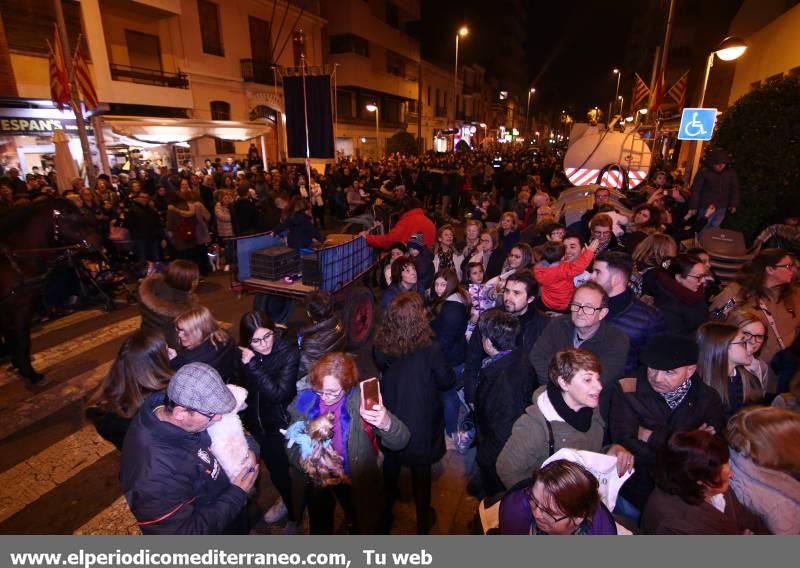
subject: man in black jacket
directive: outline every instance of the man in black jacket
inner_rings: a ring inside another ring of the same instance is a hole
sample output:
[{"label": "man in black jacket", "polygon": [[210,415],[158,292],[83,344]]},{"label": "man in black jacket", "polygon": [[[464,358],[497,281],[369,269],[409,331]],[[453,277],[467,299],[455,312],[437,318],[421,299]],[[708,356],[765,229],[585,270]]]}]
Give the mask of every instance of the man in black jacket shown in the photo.
[{"label": "man in black jacket", "polygon": [[[538,291],[538,287],[531,272],[523,270],[513,274],[506,280],[503,296],[503,309],[518,319],[520,324],[520,332],[517,336],[516,343],[525,353],[529,353],[550,320],[544,315],[535,309],[533,302]],[[465,399],[467,403],[474,404],[475,393],[480,379],[481,364],[485,356],[483,345],[483,339],[479,326],[474,330],[467,348],[463,378]]]},{"label": "man in black jacket", "polygon": [[604,251],[594,261],[591,279],[602,287],[609,296],[608,305],[609,311],[607,320],[627,335],[630,345],[625,369],[626,373],[634,372],[639,366],[639,353],[650,337],[663,334],[666,330],[663,316],[657,308],[648,305],[637,298],[627,286],[632,270],[632,261],[630,255],[620,251]]},{"label": "man in black jacket", "polygon": [[641,511],[654,486],[653,477],[657,453],[674,432],[698,429],[720,432],[724,430],[725,420],[721,399],[716,391],[705,384],[697,373],[698,347],[693,339],[672,335],[652,337],[640,353],[641,366],[636,377],[622,378],[613,388],[609,422],[611,442],[622,445],[635,456],[635,473],[622,487],[622,496]]},{"label": "man in black jacket", "polygon": [[624,376],[625,365],[629,348],[629,340],[625,334],[607,321],[608,309],[608,296],[600,286],[593,282],[588,282],[576,289],[570,304],[571,316],[552,320],[537,341],[530,352],[530,361],[536,371],[539,385],[546,385],[549,380],[549,365],[554,354],[568,347],[582,348],[592,353],[600,360],[602,366],[601,379],[604,388],[601,393],[600,408],[603,418],[607,417],[610,398],[610,391],[615,381]]},{"label": "man in black jacket", "polygon": [[232,206],[231,210],[234,233],[238,236],[250,234],[258,233],[264,229],[264,224],[259,210],[255,203],[250,199],[250,189],[247,182],[242,182],[237,189],[238,197]]},{"label": "man in black jacket", "polygon": [[166,394],[158,391],[149,397],[134,418],[123,443],[120,476],[123,493],[144,534],[247,534],[246,510],[247,498],[258,476],[258,467],[254,452],[250,451],[249,466],[230,480],[210,449],[211,440],[206,428],[236,407],[236,400],[214,369],[202,363],[191,363],[181,368],[170,381]]},{"label": "man in black jacket", "polygon": [[135,257],[137,262],[149,261],[156,262],[160,259],[160,247],[161,241],[164,237],[164,233],[158,213],[150,204],[151,196],[142,192],[133,195],[127,211],[124,215],[124,223],[128,230],[130,238],[134,244]]}]

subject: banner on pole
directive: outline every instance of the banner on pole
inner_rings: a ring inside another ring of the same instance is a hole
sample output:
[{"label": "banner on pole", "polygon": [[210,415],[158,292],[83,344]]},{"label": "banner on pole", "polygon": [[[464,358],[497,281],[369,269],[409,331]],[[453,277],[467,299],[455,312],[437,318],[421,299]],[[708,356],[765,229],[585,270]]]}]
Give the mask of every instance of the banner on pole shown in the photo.
[{"label": "banner on pole", "polygon": [[[283,76],[288,154],[289,158],[306,158],[306,135],[305,124],[306,118],[305,109],[308,108],[308,146],[310,158],[333,159],[335,155],[334,146],[331,95],[330,96],[331,82],[330,74],[323,75]],[[304,79],[306,100],[304,105]]]}]

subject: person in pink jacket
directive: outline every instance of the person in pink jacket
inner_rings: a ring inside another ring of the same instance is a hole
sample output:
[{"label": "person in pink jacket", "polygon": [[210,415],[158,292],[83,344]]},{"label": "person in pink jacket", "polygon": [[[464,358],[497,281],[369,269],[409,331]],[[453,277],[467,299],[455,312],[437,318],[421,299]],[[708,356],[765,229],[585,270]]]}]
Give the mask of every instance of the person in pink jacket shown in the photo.
[{"label": "person in pink jacket", "polygon": [[535,278],[540,285],[541,295],[537,300],[539,309],[566,313],[569,303],[575,291],[573,279],[587,269],[591,263],[599,244],[598,240],[594,239],[574,261],[564,261],[564,244],[557,242],[549,242],[542,248],[543,260],[536,264],[533,270]]}]

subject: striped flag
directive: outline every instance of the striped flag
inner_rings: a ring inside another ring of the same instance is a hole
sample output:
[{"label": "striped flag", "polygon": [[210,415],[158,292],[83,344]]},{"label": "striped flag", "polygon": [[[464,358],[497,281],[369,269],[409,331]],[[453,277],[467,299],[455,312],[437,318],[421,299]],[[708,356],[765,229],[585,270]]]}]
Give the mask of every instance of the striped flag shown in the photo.
[{"label": "striped flag", "polygon": [[75,51],[73,65],[77,87],[81,94],[87,110],[92,110],[98,106],[98,97],[91,77],[86,59],[82,51],[82,47],[80,37]]},{"label": "striped flag", "polygon": [[71,93],[68,76],[63,56],[62,47],[57,26],[54,29],[54,36],[52,46],[48,41],[49,53],[49,69],[51,93],[51,97],[53,101],[57,106],[59,110],[64,110],[64,105],[71,105]]},{"label": "striped flag", "polygon": [[650,93],[650,89],[648,87],[638,74],[636,73],[633,93],[631,105],[632,110],[637,110],[638,104],[642,101],[647,98]]},{"label": "striped flag", "polygon": [[655,90],[652,103],[650,110],[655,111],[659,111],[663,103],[664,95],[664,74],[661,70],[656,81]]},{"label": "striped flag", "polygon": [[665,96],[673,100],[677,105],[678,109],[682,109],[685,103],[688,81],[688,77],[689,71],[687,70],[673,85],[665,94]]}]

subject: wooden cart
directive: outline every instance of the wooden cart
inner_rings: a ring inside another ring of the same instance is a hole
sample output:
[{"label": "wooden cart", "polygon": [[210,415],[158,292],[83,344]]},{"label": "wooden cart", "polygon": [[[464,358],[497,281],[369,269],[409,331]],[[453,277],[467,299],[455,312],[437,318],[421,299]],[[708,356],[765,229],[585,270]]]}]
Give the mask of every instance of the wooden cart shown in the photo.
[{"label": "wooden cart", "polygon": [[[375,317],[374,294],[368,286],[370,273],[377,264],[377,256],[366,244],[365,239],[357,235],[332,235],[321,248],[316,250],[318,254],[335,259],[329,265],[326,281],[320,285],[305,285],[301,277],[295,280],[266,280],[252,276],[250,269],[250,254],[255,251],[284,244],[282,240],[269,233],[264,233],[233,238],[226,242],[226,246],[234,246],[236,251],[236,262],[231,271],[231,289],[254,294],[254,309],[262,309],[270,313],[275,321],[285,322],[291,312],[293,301],[304,300],[309,293],[324,289],[332,294],[338,308],[342,309],[342,320],[347,331],[350,349],[357,349],[369,341],[374,329]],[[337,258],[337,253],[349,246],[353,249],[359,248],[361,256],[357,266],[347,257]],[[359,239],[365,242],[354,243]],[[370,250],[364,253],[364,247]]]}]

